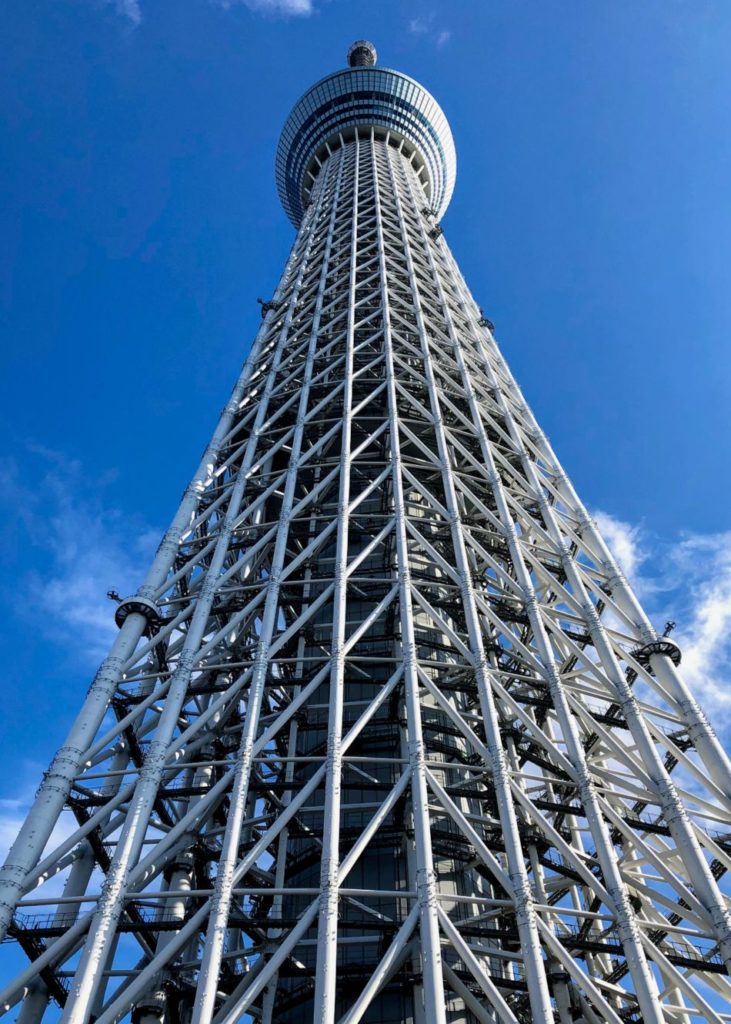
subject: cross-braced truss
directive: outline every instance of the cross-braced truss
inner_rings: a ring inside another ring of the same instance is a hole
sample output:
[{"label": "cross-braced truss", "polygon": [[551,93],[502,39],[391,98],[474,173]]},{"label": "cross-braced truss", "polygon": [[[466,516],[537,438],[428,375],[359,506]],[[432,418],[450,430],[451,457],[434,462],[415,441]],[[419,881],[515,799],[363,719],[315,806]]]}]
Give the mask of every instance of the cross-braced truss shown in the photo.
[{"label": "cross-braced truss", "polygon": [[[425,202],[423,186],[399,139],[370,129],[345,139],[323,161],[297,241],[242,376],[139,594],[118,605],[119,636],[49,772],[1,877],[3,924],[30,961],[4,988],[0,1001],[7,1011],[23,999],[22,1024],[59,1018],[68,1024],[123,1020],[209,1023],[516,1022],[689,1024],[730,1020],[731,925],[725,894],[731,862],[731,771],[711,728],[679,678],[677,646],[654,632],[524,402]],[[64,806],[75,823],[49,841]]]}]

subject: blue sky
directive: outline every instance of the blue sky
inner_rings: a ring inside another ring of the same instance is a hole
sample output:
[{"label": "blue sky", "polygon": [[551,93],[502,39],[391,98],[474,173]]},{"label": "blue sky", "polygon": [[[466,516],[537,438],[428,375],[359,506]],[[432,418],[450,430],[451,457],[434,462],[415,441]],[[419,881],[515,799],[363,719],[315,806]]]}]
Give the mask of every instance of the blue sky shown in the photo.
[{"label": "blue sky", "polygon": [[436,95],[452,123],[458,154],[457,187],[443,227],[475,295],[497,327],[498,340],[581,495],[596,513],[657,623],[676,618],[688,672],[722,732],[731,724],[731,536],[728,417],[731,370],[731,189],[731,4],[726,0],[390,0],[34,0],[6,0],[0,11],[0,103],[3,162],[0,195],[0,327],[4,357],[0,409],[0,528],[5,570],[0,600],[5,672],[0,841],[9,837],[114,631],[106,590],[133,591],[212,428],[259,322],[256,297],[272,293],[294,235],[277,201],[272,166],[278,133],[292,104],[314,80],[343,65],[347,45],[358,36],[374,39],[382,62],[414,75]]}]

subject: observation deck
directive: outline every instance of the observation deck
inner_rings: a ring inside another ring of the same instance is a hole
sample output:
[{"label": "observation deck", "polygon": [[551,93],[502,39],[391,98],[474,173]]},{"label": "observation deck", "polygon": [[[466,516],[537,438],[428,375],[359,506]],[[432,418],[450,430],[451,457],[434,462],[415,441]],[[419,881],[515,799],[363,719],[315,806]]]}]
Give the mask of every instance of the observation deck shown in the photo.
[{"label": "observation deck", "polygon": [[319,170],[331,151],[360,134],[370,134],[371,129],[398,142],[414,165],[424,188],[426,201],[439,219],[448,207],[456,177],[456,153],[449,124],[440,106],[427,90],[412,78],[398,71],[375,66],[376,52],[371,43],[361,40],[352,45],[348,54],[349,67],[322,78],[300,98],[287,119],[278,144],[276,159],[276,183],[281,202],[291,222],[298,228]]}]

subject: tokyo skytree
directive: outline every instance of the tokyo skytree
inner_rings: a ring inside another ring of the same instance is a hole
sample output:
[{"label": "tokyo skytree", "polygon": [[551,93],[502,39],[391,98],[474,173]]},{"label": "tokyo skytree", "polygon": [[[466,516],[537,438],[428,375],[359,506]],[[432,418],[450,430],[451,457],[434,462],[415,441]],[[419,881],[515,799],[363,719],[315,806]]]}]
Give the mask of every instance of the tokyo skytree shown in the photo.
[{"label": "tokyo skytree", "polygon": [[348,52],[348,64],[308,89],[287,118],[276,154],[277,190],[297,237],[240,377],[140,588],[115,606],[118,633],[48,771],[0,876],[0,919],[12,975],[1,980],[0,1011],[23,1023],[169,1024],[495,1024],[689,1024],[731,1021],[729,877],[731,866],[731,766],[711,726],[683,681],[680,647],[649,621],[527,405],[448,247],[440,223],[455,185],[456,155],[448,122],[434,98],[410,76],[377,66],[373,44],[358,40]]}]

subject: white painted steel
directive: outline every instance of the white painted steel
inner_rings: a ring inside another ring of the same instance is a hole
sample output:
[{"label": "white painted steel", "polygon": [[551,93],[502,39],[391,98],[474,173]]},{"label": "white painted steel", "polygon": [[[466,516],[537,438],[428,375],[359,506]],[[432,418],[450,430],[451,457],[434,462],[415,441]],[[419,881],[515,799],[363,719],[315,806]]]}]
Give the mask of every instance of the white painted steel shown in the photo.
[{"label": "white painted steel", "polygon": [[323,820],[322,855],[320,882],[320,899],[314,1005],[317,1020],[324,1024],[332,1024],[335,1018],[338,933],[341,799],[342,791],[342,738],[343,726],[348,554],[353,388],[353,327],[355,316],[355,292],[357,264],[359,209],[359,168],[360,140],[356,137],[354,145],[351,232],[352,241],[348,275],[346,345],[343,397],[342,431],[340,444],[336,550],[335,554],[331,662],[327,734],[327,771]]},{"label": "white painted steel", "polygon": [[[528,409],[425,201],[438,175],[412,137],[384,121],[368,125],[345,126],[317,145],[302,226],[245,368],[145,580],[55,762],[0,876],[0,918],[30,960],[0,991],[0,1013],[18,1006],[23,1023],[62,1019],[67,1024],[162,1021],[354,1024],[361,1019],[418,1024],[720,1023],[730,1002],[731,770],[716,737],[669,653],[642,653],[658,637]],[[64,805],[75,820],[65,838],[50,838]],[[429,118],[428,93],[414,94]]]},{"label": "white painted steel", "polygon": [[403,661],[408,747],[410,766],[415,840],[416,886],[418,894],[421,947],[421,965],[423,981],[425,1015],[430,1024],[446,1024],[435,877],[429,822],[425,756],[419,694],[407,535],[403,477],[401,461],[389,290],[389,273],[387,268],[381,206],[382,186],[379,179],[374,145],[373,167],[377,252],[380,278],[390,437],[393,476],[392,480],[401,630],[400,654]]}]

